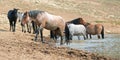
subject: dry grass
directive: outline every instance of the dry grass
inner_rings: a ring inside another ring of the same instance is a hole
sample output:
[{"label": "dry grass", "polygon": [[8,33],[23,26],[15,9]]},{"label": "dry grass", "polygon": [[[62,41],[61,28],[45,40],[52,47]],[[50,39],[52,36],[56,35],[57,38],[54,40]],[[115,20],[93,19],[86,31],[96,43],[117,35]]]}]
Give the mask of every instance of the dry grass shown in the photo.
[{"label": "dry grass", "polygon": [[[0,13],[2,17],[0,17],[1,18],[0,21],[3,21],[3,19],[6,21],[7,19],[6,15],[7,15],[8,10],[15,8],[19,8],[21,10],[18,10],[24,12],[30,10],[35,10],[35,9],[39,10],[43,10],[55,15],[59,15],[63,17],[65,20],[66,21],[71,20],[78,17],[81,17],[88,22],[95,23],[101,23],[105,25],[105,29],[111,31],[113,33],[114,33],[112,28],[111,27],[115,25],[119,25],[120,25],[119,21],[120,17],[120,5],[119,7],[120,1],[118,0],[91,0],[93,1],[89,0],[0,0]],[[115,26],[115,28],[119,28],[116,26]],[[3,14],[4,16],[4,17],[2,16]],[[6,22],[4,22],[4,23],[8,23]]]}]

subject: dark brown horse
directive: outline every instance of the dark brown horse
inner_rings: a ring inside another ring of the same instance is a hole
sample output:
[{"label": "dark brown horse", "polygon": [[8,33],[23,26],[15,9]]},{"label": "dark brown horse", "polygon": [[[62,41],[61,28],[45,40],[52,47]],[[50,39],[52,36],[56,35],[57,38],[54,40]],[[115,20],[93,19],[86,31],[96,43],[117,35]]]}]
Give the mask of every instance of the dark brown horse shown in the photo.
[{"label": "dark brown horse", "polygon": [[100,33],[102,37],[103,40],[104,38],[104,26],[101,24],[96,24],[86,23],[85,25],[86,27],[87,37],[88,39],[88,33],[90,36],[90,38],[92,38],[91,35],[97,35],[99,40],[100,38]]},{"label": "dark brown horse", "polygon": [[67,23],[79,24],[85,25],[83,24],[85,24],[85,20],[82,19],[84,18],[79,18],[81,17],[74,19],[70,21],[66,22]]},{"label": "dark brown horse", "polygon": [[[41,39],[41,41],[44,42],[43,39],[43,32],[42,34],[43,28],[53,31],[57,31],[56,30],[59,31],[59,34],[61,36],[61,40],[60,44],[63,44],[63,35],[65,27],[65,23],[63,18],[62,17],[53,15],[48,13],[44,11],[35,10],[31,10],[33,11],[25,12],[24,14],[22,22],[23,25],[27,23],[29,21],[34,21],[39,27],[37,31],[38,33],[36,33],[35,41],[36,39],[37,41],[37,37],[39,32],[40,29]],[[58,33],[58,32],[57,32],[57,33]]]}]

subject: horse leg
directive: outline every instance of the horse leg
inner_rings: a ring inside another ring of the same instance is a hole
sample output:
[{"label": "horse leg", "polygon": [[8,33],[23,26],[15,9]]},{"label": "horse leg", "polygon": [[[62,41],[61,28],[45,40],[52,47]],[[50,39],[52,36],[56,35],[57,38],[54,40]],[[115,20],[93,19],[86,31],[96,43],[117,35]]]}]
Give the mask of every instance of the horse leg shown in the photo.
[{"label": "horse leg", "polygon": [[101,34],[103,40],[104,38],[104,26],[102,26],[102,29]]},{"label": "horse leg", "polygon": [[53,31],[50,31],[50,38],[54,39],[54,36]]},{"label": "horse leg", "polygon": [[86,39],[85,34],[83,34],[83,37],[85,41]]},{"label": "horse leg", "polygon": [[43,39],[43,28],[41,28],[40,31],[41,39],[42,43],[45,43]]},{"label": "horse leg", "polygon": [[100,35],[98,33],[97,37],[98,35],[98,39],[100,39]]},{"label": "horse leg", "polygon": [[28,25],[28,32],[31,33],[31,23],[30,22],[26,25]]},{"label": "horse leg", "polygon": [[92,39],[91,33],[90,35],[89,33],[90,39]]},{"label": "horse leg", "polygon": [[86,38],[88,39],[88,34],[86,34]]},{"label": "horse leg", "polygon": [[13,32],[15,32],[16,24],[16,19],[14,22],[14,26],[12,27],[14,27]]},{"label": "horse leg", "polygon": [[24,31],[25,34],[26,32],[26,26],[25,28],[26,23],[23,27]]},{"label": "horse leg", "polygon": [[33,30],[33,34],[35,34],[36,29],[35,22],[32,21],[31,23],[32,23]]},{"label": "horse leg", "polygon": [[25,24],[27,25],[27,31],[29,34],[29,25],[28,24],[30,23]]},{"label": "horse leg", "polygon": [[63,44],[63,40],[64,30],[62,30],[60,29],[61,40],[60,45],[62,45]]},{"label": "horse leg", "polygon": [[83,33],[84,40],[86,40],[86,33],[87,32]]},{"label": "horse leg", "polygon": [[80,36],[78,36],[78,40],[80,40]]},{"label": "horse leg", "polygon": [[36,31],[35,41],[37,41],[37,39],[40,29],[40,27],[38,27],[38,29]]},{"label": "horse leg", "polygon": [[10,22],[10,29],[9,29],[11,32],[12,25],[12,21],[8,21]]},{"label": "horse leg", "polygon": [[30,34],[31,32],[31,28],[32,30],[31,26],[32,27],[30,22]]},{"label": "horse leg", "polygon": [[14,22],[12,22],[12,29],[11,29],[13,33],[14,31]]},{"label": "horse leg", "polygon": [[22,28],[22,33],[23,31],[23,26],[21,26]]}]

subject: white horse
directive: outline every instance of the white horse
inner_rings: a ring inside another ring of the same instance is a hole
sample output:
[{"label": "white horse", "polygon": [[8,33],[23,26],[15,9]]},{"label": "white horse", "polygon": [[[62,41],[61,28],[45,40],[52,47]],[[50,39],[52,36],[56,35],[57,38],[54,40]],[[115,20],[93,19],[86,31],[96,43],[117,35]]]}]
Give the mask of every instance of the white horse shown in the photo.
[{"label": "white horse", "polygon": [[25,13],[19,12],[17,14],[19,20],[18,20],[20,23],[23,17],[23,14]]},{"label": "white horse", "polygon": [[77,25],[73,24],[69,24],[67,25],[70,33],[69,32],[70,36],[69,39],[70,37],[71,41],[73,36],[78,36],[79,41],[80,39],[80,35],[83,35],[85,41],[86,37],[85,38],[86,34],[86,27],[85,29],[84,25],[79,25],[81,24]]}]

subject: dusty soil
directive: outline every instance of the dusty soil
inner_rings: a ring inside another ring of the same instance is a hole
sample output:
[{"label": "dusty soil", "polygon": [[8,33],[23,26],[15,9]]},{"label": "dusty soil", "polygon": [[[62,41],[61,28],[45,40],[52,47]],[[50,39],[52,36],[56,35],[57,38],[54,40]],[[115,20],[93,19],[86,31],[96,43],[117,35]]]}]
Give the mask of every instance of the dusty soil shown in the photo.
[{"label": "dusty soil", "polygon": [[[80,17],[85,18],[83,19],[87,21],[93,23],[93,21],[102,20],[108,21],[107,23],[102,23],[105,27],[105,33],[120,33],[120,25],[117,25],[112,22],[114,24],[109,23],[109,21],[113,20],[115,20],[110,18],[108,19],[105,18],[105,17],[110,15],[112,10],[116,9],[116,11],[112,12],[115,13],[111,16],[113,16],[113,18],[117,17],[114,15],[115,14],[119,17],[119,10],[117,10],[119,8],[119,3],[115,4],[111,4],[110,7],[111,8],[111,5],[116,6],[112,9],[110,10],[109,7],[109,6],[107,3],[104,7],[104,4],[102,3],[94,3],[98,1],[99,2],[98,0],[93,0],[93,4],[91,0],[87,2],[87,0],[86,1],[82,0],[79,0],[79,3],[78,0],[63,0],[63,1],[71,1],[73,2],[67,2],[69,3],[63,2],[65,3],[61,2],[58,1],[62,1],[62,0],[42,0],[39,1],[39,0],[0,0],[0,60],[115,60],[108,57],[98,55],[100,54],[88,52],[80,50],[78,50],[61,46],[57,47],[55,45],[54,41],[49,39],[49,31],[45,30],[44,33],[45,38],[46,42],[44,44],[40,42],[41,41],[36,42],[31,39],[33,39],[35,35],[33,34],[26,33],[22,33],[21,30],[20,23],[17,22],[17,25],[16,32],[10,32],[9,29],[9,25],[8,20],[6,16],[8,10],[15,8],[20,8],[20,12],[21,11],[25,12],[23,11],[34,9],[44,10],[49,12],[53,14],[62,16],[66,21],[70,20],[74,18]],[[106,11],[103,11],[103,7],[107,8],[105,9]],[[96,8],[95,10],[89,8],[92,8],[91,7]],[[76,1],[78,3],[72,3],[74,2],[72,1]],[[30,2],[32,1],[37,1],[39,2]],[[46,2],[47,3],[49,2],[49,4],[47,6]],[[70,5],[75,5],[75,7],[74,7]],[[88,9],[84,9],[85,6]],[[91,5],[89,5],[90,1],[91,3]],[[86,3],[88,3],[89,4],[87,6]],[[115,19],[116,20],[120,21],[119,20],[119,19]],[[109,14],[109,9],[110,11],[110,13]],[[100,17],[99,15],[100,12]],[[108,0],[104,0],[106,1]],[[95,4],[95,6],[93,5]],[[89,11],[89,10],[90,9],[90,12]],[[108,12],[106,12],[107,10]],[[118,13],[116,13],[117,11]],[[42,1],[42,4],[41,2]]]},{"label": "dusty soil", "polygon": [[61,46],[57,47],[56,48],[55,43],[54,41],[49,39],[48,35],[49,35],[47,30],[44,31],[44,37],[45,35],[44,39],[46,40],[46,44],[45,42],[44,44],[39,41],[41,39],[38,39],[38,42],[33,41],[32,39],[33,39],[35,35],[34,34],[24,33],[21,32],[21,28],[19,23],[17,21],[17,25],[16,32],[10,32],[9,29],[9,24],[7,20],[8,19],[3,17],[4,19],[3,21],[1,18],[0,23],[0,60],[114,60],[108,57],[102,56],[101,56],[98,54],[84,51],[80,50],[72,49],[73,48],[63,47]]}]

